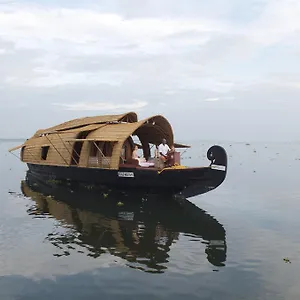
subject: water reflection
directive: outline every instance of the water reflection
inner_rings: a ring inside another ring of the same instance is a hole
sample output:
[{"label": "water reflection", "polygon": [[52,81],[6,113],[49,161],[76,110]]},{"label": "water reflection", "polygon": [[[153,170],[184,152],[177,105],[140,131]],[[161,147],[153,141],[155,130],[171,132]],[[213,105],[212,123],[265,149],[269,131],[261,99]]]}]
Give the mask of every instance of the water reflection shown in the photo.
[{"label": "water reflection", "polygon": [[[105,253],[109,253],[127,260],[129,266],[149,272],[163,272],[168,266],[170,246],[179,239],[181,234],[188,236],[193,240],[205,244],[205,251],[207,259],[214,266],[224,266],[226,259],[226,250],[225,231],[222,225],[211,216],[185,199],[167,196],[132,194],[111,191],[92,190],[88,187],[68,186],[59,186],[54,182],[42,182],[28,172],[25,180],[20,183],[24,195],[31,198],[35,203],[28,209],[28,213],[36,218],[45,218],[53,217],[60,221],[61,226],[55,229],[47,235],[46,240],[50,242],[57,247],[57,253],[53,254],[58,257],[71,255],[75,251],[96,258]],[[199,247],[201,252],[203,247]]]}]

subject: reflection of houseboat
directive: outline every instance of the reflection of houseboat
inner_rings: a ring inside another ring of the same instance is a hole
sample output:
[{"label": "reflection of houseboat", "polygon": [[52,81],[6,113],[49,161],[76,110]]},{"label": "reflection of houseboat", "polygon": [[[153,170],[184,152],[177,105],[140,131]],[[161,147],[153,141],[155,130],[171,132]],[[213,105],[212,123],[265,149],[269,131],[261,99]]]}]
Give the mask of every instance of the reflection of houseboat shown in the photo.
[{"label": "reflection of houseboat", "polygon": [[[162,116],[156,115],[138,122],[136,113],[131,112],[120,115],[106,115],[72,120],[47,129],[38,130],[34,135],[23,144],[10,150],[11,151],[21,149],[20,154],[21,160],[28,164],[29,170],[42,178],[50,178],[58,180],[66,180],[84,182],[91,184],[125,188],[130,187],[157,190],[167,190],[174,193],[185,191],[191,188],[199,193],[203,193],[215,188],[223,182],[226,176],[227,166],[227,156],[225,150],[218,146],[211,147],[206,154],[211,163],[206,167],[185,167],[180,164],[180,154],[177,149],[190,146],[175,143],[171,124]],[[165,138],[168,145],[174,149],[169,155],[167,165],[155,154],[155,150],[161,142]],[[144,160],[133,159],[132,154],[135,144],[142,150]]]},{"label": "reflection of houseboat", "polygon": [[199,249],[199,255],[202,256],[201,249],[206,253],[207,260],[214,266],[224,266],[226,259],[226,251],[225,230],[219,222],[205,212],[188,201],[175,201],[168,197],[156,196],[152,195],[151,202],[136,193],[130,193],[126,194],[114,191],[101,194],[87,189],[79,188],[73,190],[65,186],[57,186],[52,183],[47,184],[36,179],[29,171],[25,180],[21,185],[23,194],[36,202],[28,210],[29,214],[37,217],[50,215],[66,225],[66,230],[55,230],[47,235],[46,240],[52,243],[57,249],[54,254],[55,256],[70,255],[74,252],[80,252],[92,257],[96,258],[105,253],[109,253],[127,260],[129,266],[151,272],[163,272],[168,266],[171,245],[185,236],[193,240],[192,245]]}]

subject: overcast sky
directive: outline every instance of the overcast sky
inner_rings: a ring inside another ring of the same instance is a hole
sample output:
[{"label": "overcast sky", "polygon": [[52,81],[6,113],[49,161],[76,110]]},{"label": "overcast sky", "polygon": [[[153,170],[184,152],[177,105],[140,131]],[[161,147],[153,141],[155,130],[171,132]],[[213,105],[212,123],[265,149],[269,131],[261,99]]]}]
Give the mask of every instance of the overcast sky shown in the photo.
[{"label": "overcast sky", "polygon": [[163,114],[169,119],[179,140],[192,139],[202,139],[245,141],[299,141],[300,75],[300,0],[187,0],[183,1],[173,0],[124,0],[90,1],[60,0],[18,1],[0,0],[0,137],[8,138],[29,137],[38,129],[48,127],[75,117],[136,111],[141,119],[154,114]]}]

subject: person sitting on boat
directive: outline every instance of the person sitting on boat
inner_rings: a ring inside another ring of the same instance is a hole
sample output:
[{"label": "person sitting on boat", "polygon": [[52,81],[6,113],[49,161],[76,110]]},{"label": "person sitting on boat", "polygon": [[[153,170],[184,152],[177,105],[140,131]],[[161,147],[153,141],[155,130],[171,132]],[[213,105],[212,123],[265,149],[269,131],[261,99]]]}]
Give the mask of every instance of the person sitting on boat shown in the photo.
[{"label": "person sitting on boat", "polygon": [[132,153],[132,159],[138,159],[139,157],[137,153],[138,149],[138,146],[136,145],[135,144],[134,149]]},{"label": "person sitting on boat", "polygon": [[136,144],[134,147],[134,149],[132,153],[132,159],[138,160],[139,162],[139,163],[147,161],[144,159],[146,158],[140,157],[139,157],[137,152],[139,148],[138,147]]},{"label": "person sitting on boat", "polygon": [[172,152],[169,146],[167,145],[166,140],[167,139],[162,139],[162,143],[158,146],[158,150],[160,157],[161,160],[166,164],[169,159],[169,154]]}]

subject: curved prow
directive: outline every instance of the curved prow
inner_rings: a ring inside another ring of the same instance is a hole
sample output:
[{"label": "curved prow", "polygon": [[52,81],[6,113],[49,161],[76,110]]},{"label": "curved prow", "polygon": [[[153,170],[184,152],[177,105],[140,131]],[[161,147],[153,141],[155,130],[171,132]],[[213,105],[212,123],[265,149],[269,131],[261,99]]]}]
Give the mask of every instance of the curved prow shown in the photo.
[{"label": "curved prow", "polygon": [[216,145],[213,145],[207,152],[207,157],[211,162],[210,166],[212,185],[211,184],[211,189],[215,189],[216,188],[220,185],[222,184],[226,177],[227,171],[227,154],[224,148],[220,146]]},{"label": "curved prow", "polygon": [[215,144],[214,146],[210,147],[207,153],[207,157],[211,162],[208,168],[205,178],[201,180],[201,184],[197,182],[190,186],[185,189],[182,193],[186,198],[192,197],[198,195],[203,194],[215,189],[222,184],[226,177],[227,171],[227,154],[224,148]]},{"label": "curved prow", "polygon": [[226,174],[227,170],[227,154],[224,148],[220,146],[216,145],[213,145],[207,152],[207,157],[211,162],[211,163],[210,167],[215,170],[220,170],[225,172]]}]

